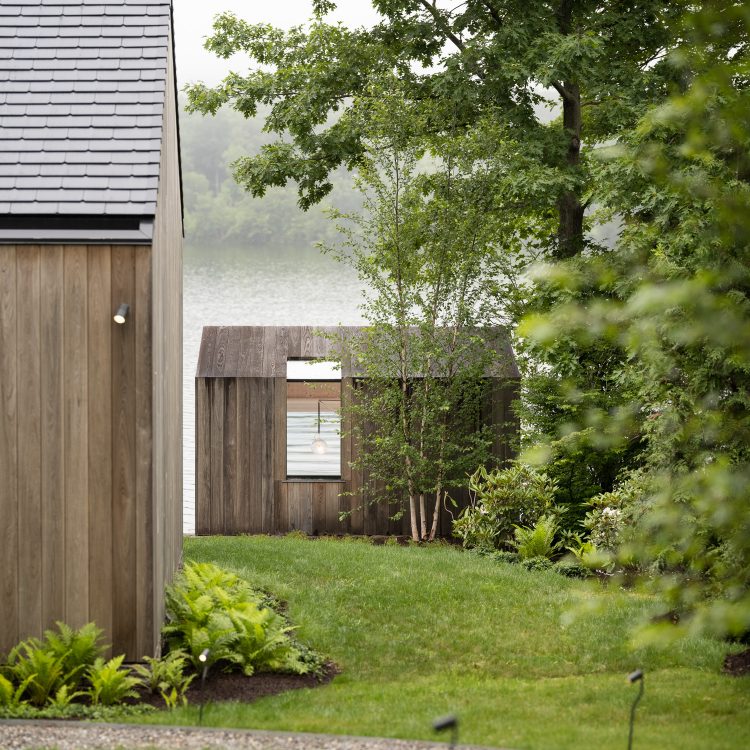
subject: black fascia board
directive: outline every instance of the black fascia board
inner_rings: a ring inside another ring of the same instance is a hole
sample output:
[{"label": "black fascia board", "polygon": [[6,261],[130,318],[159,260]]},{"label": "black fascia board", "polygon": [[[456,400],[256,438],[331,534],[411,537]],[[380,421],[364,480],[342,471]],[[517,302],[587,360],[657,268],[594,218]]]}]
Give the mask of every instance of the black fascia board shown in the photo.
[{"label": "black fascia board", "polygon": [[0,242],[12,242],[29,244],[40,243],[70,243],[74,242],[91,243],[115,242],[120,243],[149,244],[153,238],[153,218],[135,215],[37,214],[0,214]]}]

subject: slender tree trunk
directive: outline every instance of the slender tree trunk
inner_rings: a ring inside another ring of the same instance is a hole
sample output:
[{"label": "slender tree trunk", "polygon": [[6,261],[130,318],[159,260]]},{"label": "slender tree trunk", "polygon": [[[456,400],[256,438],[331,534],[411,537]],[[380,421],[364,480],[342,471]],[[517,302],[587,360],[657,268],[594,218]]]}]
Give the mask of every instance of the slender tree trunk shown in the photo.
[{"label": "slender tree trunk", "polygon": [[424,493],[420,493],[419,497],[420,515],[420,540],[425,541],[427,538],[427,521],[426,514],[425,497]]},{"label": "slender tree trunk", "polygon": [[[432,521],[429,537],[430,541],[434,540],[437,532],[443,489],[443,472],[441,468],[438,474],[435,491],[436,495]],[[439,454],[439,460],[442,467],[442,461],[444,456],[444,452],[446,436],[446,426],[444,422],[441,427],[441,436]]]},{"label": "slender tree trunk", "polygon": [[[583,218],[585,209],[576,191],[565,191],[557,200],[559,219],[557,243],[555,256],[562,259],[573,257],[583,251]],[[565,161],[569,167],[578,168],[580,163],[581,123],[581,102],[579,85],[574,81],[566,81],[556,87],[562,96],[563,112],[563,126],[568,138],[568,147]],[[576,0],[560,0],[556,15],[557,27],[561,34],[568,35],[574,32],[573,12],[576,4]]]},{"label": "slender tree trunk", "polygon": [[[570,258],[580,253],[584,248],[583,233],[583,221],[585,208],[576,191],[572,190],[563,193],[558,200],[559,223],[558,228],[558,241],[555,255],[559,258]],[[569,167],[577,168],[580,164],[581,120],[581,108],[580,91],[578,85],[572,82],[565,82],[563,86],[563,125],[568,137],[568,147],[565,161]]]}]

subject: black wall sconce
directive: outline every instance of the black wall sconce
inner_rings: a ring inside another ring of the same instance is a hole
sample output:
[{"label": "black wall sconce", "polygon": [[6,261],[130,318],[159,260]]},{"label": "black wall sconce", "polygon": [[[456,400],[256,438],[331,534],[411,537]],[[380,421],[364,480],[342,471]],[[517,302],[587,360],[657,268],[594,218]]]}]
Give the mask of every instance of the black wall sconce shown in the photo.
[{"label": "black wall sconce", "polygon": [[129,314],[130,307],[128,303],[123,303],[119,305],[119,306],[113,317],[114,322],[120,325],[124,324]]}]

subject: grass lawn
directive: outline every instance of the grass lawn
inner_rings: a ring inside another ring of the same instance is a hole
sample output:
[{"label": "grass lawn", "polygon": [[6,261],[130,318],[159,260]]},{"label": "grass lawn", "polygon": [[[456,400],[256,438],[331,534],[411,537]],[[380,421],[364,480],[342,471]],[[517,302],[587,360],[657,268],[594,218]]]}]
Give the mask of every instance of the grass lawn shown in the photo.
[{"label": "grass lawn", "polygon": [[[645,695],[637,713],[636,748],[750,748],[750,678],[731,678],[720,673],[725,647],[709,640],[692,640],[662,651],[652,647],[635,652],[628,648],[628,626],[650,608],[648,599],[544,572],[527,572],[519,566],[499,564],[446,546],[422,547],[372,546],[362,542],[261,537],[187,538],[184,557],[234,568],[252,583],[286,600],[303,640],[335,660],[344,672],[326,687],[291,692],[249,704],[210,705],[204,712],[205,725],[432,739],[431,720],[454,711],[461,720],[460,742],[512,748],[624,748],[627,743],[627,719],[636,688],[626,682],[627,673],[640,666],[646,671]],[[147,717],[152,722],[196,724],[198,708],[188,707]],[[566,624],[565,612],[598,603],[603,606]]]}]

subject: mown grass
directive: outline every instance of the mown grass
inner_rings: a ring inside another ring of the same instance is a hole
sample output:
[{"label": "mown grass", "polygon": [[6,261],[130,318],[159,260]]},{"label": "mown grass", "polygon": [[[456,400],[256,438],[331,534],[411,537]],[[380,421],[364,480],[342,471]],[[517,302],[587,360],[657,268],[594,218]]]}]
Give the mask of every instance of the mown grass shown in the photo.
[{"label": "mown grass", "polygon": [[[410,738],[436,739],[430,721],[441,714],[456,712],[461,720],[460,742],[514,748],[624,747],[627,740],[627,721],[634,692],[625,675],[638,666],[646,670],[646,692],[637,716],[637,748],[733,748],[750,746],[750,678],[732,678],[719,673],[726,646],[707,639],[695,639],[660,649],[653,646],[634,651],[629,646],[629,626],[648,615],[654,604],[645,597],[568,579],[551,572],[527,572],[519,566],[499,564],[447,546],[421,547],[372,546],[362,542],[260,537],[186,539],[185,558],[213,562],[237,570],[253,584],[286,600],[302,639],[334,660],[344,671],[329,685],[263,699],[252,704],[216,704],[204,709],[203,723],[209,725]],[[152,722],[197,724],[198,708],[189,707],[147,717]],[[580,612],[571,622],[567,612]]]}]

